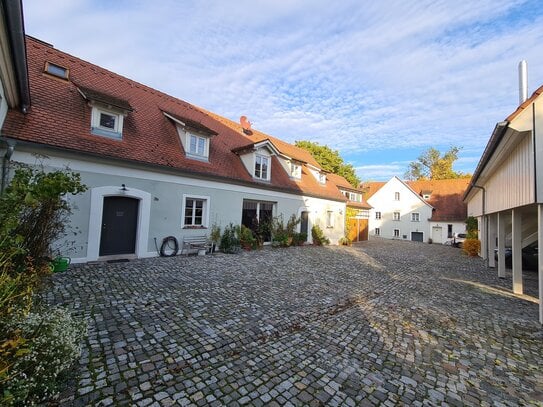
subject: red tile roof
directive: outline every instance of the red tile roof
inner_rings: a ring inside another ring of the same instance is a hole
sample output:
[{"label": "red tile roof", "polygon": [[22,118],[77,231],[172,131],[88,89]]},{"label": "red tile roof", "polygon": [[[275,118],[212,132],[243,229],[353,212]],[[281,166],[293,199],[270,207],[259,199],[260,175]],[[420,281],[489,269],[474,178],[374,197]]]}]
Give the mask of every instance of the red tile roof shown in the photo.
[{"label": "red tile roof", "polygon": [[[282,154],[311,165],[320,168],[309,152],[253,129],[251,135],[244,134],[240,124],[104,69],[58,50],[38,40],[26,37],[28,69],[32,99],[32,106],[27,116],[12,109],[6,118],[3,130],[7,137],[47,146],[98,156],[169,168],[182,173],[221,179],[227,182],[241,183],[300,194],[311,195],[341,201],[346,200],[332,183],[320,184],[304,165],[301,180],[292,179],[282,168],[276,156],[272,158],[271,180],[265,183],[253,179],[239,158],[232,150],[268,138]],[[125,115],[122,140],[116,140],[91,134],[91,109],[77,88],[93,91],[95,95],[107,96],[134,110]],[[163,112],[181,120],[190,121],[192,126],[209,130],[218,134],[210,140],[209,162],[194,160],[186,157],[174,123]],[[47,61],[70,69],[70,80],[60,80],[42,72]]]},{"label": "red tile roof", "polygon": [[470,179],[466,178],[461,179],[434,180],[412,181],[406,182],[415,192],[421,196],[425,193],[430,192],[430,198],[426,201],[435,208],[434,209],[431,220],[434,221],[465,221],[467,217],[467,206],[463,201],[463,195],[469,184]]},{"label": "red tile roof", "polygon": [[[460,179],[436,180],[404,181],[415,193],[422,197],[424,193],[429,193],[431,197],[425,201],[434,208],[431,221],[464,221],[467,217],[467,206],[463,201],[463,195],[469,184],[470,180],[467,178]],[[378,191],[387,182],[370,182],[362,185],[362,189],[366,190],[365,199],[368,199]]]}]

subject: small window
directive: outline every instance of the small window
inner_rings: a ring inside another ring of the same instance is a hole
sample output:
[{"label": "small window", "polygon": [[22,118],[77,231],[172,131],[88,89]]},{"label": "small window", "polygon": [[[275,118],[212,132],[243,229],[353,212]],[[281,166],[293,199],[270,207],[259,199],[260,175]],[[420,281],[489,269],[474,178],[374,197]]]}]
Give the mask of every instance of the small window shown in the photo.
[{"label": "small window", "polygon": [[123,115],[117,112],[93,105],[91,121],[91,132],[96,135],[104,136],[117,139],[122,139],[122,135]]},{"label": "small window", "polygon": [[394,200],[397,201],[401,200],[400,199],[400,194],[399,192],[395,192],[394,196]]},{"label": "small window", "polygon": [[262,156],[260,155],[256,155],[255,160],[255,168],[254,177],[260,179],[265,180],[269,180],[269,157]]},{"label": "small window", "polygon": [[394,229],[393,232],[393,237],[398,238],[400,237],[400,230],[398,229]]},{"label": "small window", "polygon": [[411,221],[415,222],[419,222],[420,220],[420,214],[418,213],[412,213],[411,216]]},{"label": "small window", "polygon": [[423,199],[427,200],[430,199],[430,195],[428,194],[423,194]]},{"label": "small window", "polygon": [[375,228],[375,230],[374,234],[377,236],[381,235],[380,234],[380,228]]},{"label": "small window", "polygon": [[301,165],[296,164],[292,163],[291,166],[291,176],[295,178],[300,179],[302,174],[302,170]]},{"label": "small window", "polygon": [[375,218],[376,220],[380,220],[381,218],[381,213],[382,212],[379,211],[375,212]]},{"label": "small window", "polygon": [[195,227],[207,227],[207,214],[208,198],[198,197],[184,196],[183,215],[183,226],[188,228]]},{"label": "small window", "polygon": [[101,112],[100,115],[100,127],[106,128],[107,129],[114,130],[116,124],[117,116],[110,114]]},{"label": "small window", "polygon": [[197,136],[190,133],[189,154],[194,155],[201,156],[205,156],[206,152],[206,146],[207,138]]},{"label": "small window", "polygon": [[326,183],[326,175],[323,173],[319,173],[319,183],[324,184]]},{"label": "small window", "polygon": [[68,69],[52,63],[46,61],[45,66],[45,72],[51,75],[64,79],[68,79],[69,77],[69,71]]},{"label": "small window", "polygon": [[333,211],[329,210],[326,215],[326,227],[329,228],[333,228],[334,226],[334,220]]},{"label": "small window", "polygon": [[399,221],[400,219],[400,212],[394,212],[393,215],[393,220],[395,221]]}]

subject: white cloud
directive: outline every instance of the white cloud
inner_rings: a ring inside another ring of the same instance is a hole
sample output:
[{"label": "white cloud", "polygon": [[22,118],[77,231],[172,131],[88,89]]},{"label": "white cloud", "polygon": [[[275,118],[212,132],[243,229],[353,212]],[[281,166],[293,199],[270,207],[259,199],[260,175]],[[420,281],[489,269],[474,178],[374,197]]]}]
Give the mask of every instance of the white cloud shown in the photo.
[{"label": "white cloud", "polygon": [[[435,147],[464,146],[463,153],[475,157],[481,154],[495,124],[517,107],[516,65],[520,59],[528,59],[531,90],[543,83],[543,7],[537,0],[415,1],[396,0],[363,4],[354,0],[336,3],[307,1],[240,0],[235,2],[203,1],[106,2],[89,0],[44,2],[29,0],[25,2],[25,22],[27,32],[53,44],[60,49],[235,120],[246,114],[259,129],[289,141],[307,139],[326,144],[343,152],[384,154],[383,163],[387,166],[386,149],[406,149]],[[459,160],[458,164],[469,170],[470,162]],[[354,159],[355,166],[365,164]]]}]

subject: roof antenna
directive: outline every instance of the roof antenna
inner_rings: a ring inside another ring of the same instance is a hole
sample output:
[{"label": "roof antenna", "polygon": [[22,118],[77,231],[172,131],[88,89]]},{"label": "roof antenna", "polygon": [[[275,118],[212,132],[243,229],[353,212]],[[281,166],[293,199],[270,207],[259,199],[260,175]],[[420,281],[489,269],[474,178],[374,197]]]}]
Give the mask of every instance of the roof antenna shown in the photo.
[{"label": "roof antenna", "polygon": [[519,104],[523,103],[527,100],[528,96],[527,69],[527,64],[526,60],[521,60],[518,65],[519,79]]}]

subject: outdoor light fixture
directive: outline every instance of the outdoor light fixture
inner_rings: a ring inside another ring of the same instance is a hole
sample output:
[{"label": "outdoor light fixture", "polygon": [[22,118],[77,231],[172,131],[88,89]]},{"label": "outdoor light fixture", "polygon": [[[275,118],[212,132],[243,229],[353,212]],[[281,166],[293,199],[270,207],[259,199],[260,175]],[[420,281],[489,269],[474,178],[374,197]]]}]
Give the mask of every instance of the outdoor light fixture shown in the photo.
[{"label": "outdoor light fixture", "polygon": [[124,192],[128,191],[128,189],[127,189],[125,184],[122,184],[120,190]]}]

